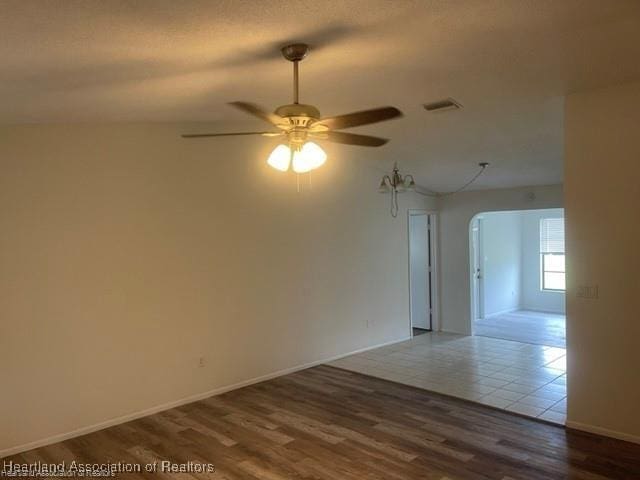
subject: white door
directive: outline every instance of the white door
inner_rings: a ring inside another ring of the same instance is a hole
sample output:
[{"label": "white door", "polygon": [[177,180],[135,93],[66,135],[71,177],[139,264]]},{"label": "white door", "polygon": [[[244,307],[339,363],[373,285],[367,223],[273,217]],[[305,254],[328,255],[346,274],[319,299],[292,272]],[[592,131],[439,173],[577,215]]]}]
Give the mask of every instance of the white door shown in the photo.
[{"label": "white door", "polygon": [[429,215],[425,213],[413,213],[409,214],[409,249],[410,263],[409,268],[410,272],[410,311],[412,327],[430,330],[432,329],[431,314],[431,299],[430,244]]},{"label": "white door", "polygon": [[472,296],[474,315],[474,320],[480,319],[484,317],[483,292],[483,282],[482,278],[483,274],[482,249],[482,219],[478,218],[473,221],[472,226],[472,263],[471,268]]}]

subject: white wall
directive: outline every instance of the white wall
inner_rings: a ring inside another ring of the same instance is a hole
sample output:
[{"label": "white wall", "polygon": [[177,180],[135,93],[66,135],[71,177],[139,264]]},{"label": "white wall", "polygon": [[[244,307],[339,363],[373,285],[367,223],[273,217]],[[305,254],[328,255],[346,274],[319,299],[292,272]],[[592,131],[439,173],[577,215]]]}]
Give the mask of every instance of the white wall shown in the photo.
[{"label": "white wall", "polygon": [[540,241],[540,219],[545,218],[564,218],[564,209],[552,209],[550,210],[538,210],[522,212],[522,290],[521,305],[523,309],[562,314],[565,314],[565,292],[547,291],[541,289]]},{"label": "white wall", "polygon": [[[640,442],[640,323],[639,319],[640,303],[640,223],[639,219],[640,189],[640,82],[601,90],[570,95],[566,102],[565,127],[565,200],[567,261],[568,425]],[[596,286],[600,289],[598,299],[577,297],[579,286]]]},{"label": "white wall", "polygon": [[483,263],[482,271],[484,316],[486,317],[518,309],[521,303],[522,226],[521,215],[517,212],[490,212],[479,216],[482,220],[481,226]]},{"label": "white wall", "polygon": [[465,334],[471,334],[471,314],[469,252],[469,225],[472,218],[480,212],[550,208],[558,208],[563,206],[562,185],[532,187],[465,192],[440,199],[438,204],[439,212],[440,267],[440,306],[441,330]]},{"label": "white wall", "polygon": [[[186,141],[179,137],[185,126],[149,124],[109,126],[30,126],[0,129],[0,385],[0,451],[281,370],[409,336],[406,208],[427,208],[424,198],[414,194],[402,194],[399,218],[390,218],[388,196],[377,194],[379,175],[364,149],[330,145],[328,163],[313,176],[313,191],[297,194],[294,177],[270,169],[263,162],[273,145],[263,138]],[[197,368],[200,356],[205,358],[205,368]]]}]

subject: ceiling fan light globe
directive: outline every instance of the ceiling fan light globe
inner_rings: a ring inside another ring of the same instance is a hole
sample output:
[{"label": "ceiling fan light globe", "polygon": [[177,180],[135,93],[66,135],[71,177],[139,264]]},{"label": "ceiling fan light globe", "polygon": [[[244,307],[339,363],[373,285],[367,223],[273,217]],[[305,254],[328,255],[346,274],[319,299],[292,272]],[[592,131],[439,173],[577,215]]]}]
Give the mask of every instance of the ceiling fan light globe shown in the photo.
[{"label": "ceiling fan light globe", "polygon": [[280,171],[286,172],[289,168],[291,160],[291,151],[287,145],[281,144],[276,147],[272,152],[268,158],[267,164],[273,168]]},{"label": "ceiling fan light globe", "polygon": [[292,167],[293,171],[299,174],[308,172],[312,170],[310,164],[303,158],[298,154],[294,154],[294,157]]},{"label": "ceiling fan light globe", "polygon": [[312,142],[306,142],[300,151],[294,152],[293,161],[293,170],[297,173],[305,173],[320,167],[326,162],[326,153],[316,144]]},{"label": "ceiling fan light globe", "polygon": [[321,166],[326,162],[327,156],[323,149],[320,146],[313,142],[306,142],[302,149],[301,153],[306,156],[311,164],[313,169],[319,168]]}]

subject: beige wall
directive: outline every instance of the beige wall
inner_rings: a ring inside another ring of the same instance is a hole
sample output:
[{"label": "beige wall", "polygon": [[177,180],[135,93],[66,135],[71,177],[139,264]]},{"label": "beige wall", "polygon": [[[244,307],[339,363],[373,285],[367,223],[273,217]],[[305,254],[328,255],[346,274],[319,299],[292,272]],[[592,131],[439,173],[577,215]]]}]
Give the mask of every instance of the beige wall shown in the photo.
[{"label": "beige wall", "polygon": [[[471,334],[470,252],[470,243],[469,228],[470,222],[475,215],[482,212],[551,208],[562,207],[562,185],[544,186],[463,192],[449,197],[445,197],[439,200],[440,274],[440,286],[441,330],[465,334]],[[486,174],[490,174],[490,169]]]},{"label": "beige wall", "polygon": [[[388,196],[377,194],[380,170],[391,165],[368,160],[365,148],[329,147],[330,161],[313,176],[313,191],[296,194],[295,177],[268,169],[263,161],[272,145],[264,139],[187,141],[178,136],[184,125],[123,125],[119,126],[31,126],[0,129],[0,405],[0,451],[274,372],[405,337],[409,334],[406,208],[424,208],[426,200],[412,193],[400,196],[402,211],[396,220],[388,215]],[[200,356],[205,357],[205,367],[197,368]]]},{"label": "beige wall", "polygon": [[[640,146],[640,83],[573,95],[567,98],[565,122],[565,199],[568,283],[567,301],[568,329],[568,419],[569,425],[640,441]],[[599,299],[577,298],[577,288],[582,285],[598,285]]]}]

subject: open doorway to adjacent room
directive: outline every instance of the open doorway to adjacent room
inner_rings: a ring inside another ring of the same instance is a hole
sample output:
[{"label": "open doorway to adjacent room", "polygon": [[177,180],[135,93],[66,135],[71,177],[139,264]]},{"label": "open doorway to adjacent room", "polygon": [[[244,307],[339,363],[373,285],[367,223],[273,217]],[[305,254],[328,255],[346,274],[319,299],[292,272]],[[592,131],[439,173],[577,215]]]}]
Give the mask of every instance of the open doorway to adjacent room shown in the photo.
[{"label": "open doorway to adjacent room", "polygon": [[564,209],[559,209],[496,212],[486,212],[475,216],[470,225],[470,249],[472,313],[472,330],[475,335],[497,338],[553,347],[565,348],[565,262],[564,239]]},{"label": "open doorway to adjacent room", "polygon": [[[421,333],[420,324],[432,329],[407,341],[362,352],[331,362],[334,366],[468,400],[558,424],[566,422],[566,353],[564,343],[564,213],[561,209],[478,214],[471,220],[469,234],[471,283],[473,303],[473,336],[439,331],[438,303],[428,298],[437,299],[437,242],[437,217],[423,211],[410,211],[408,219],[411,330]],[[458,292],[462,298],[469,288],[461,282]]]},{"label": "open doorway to adjacent room", "polygon": [[408,214],[409,286],[410,310],[410,324],[411,336],[420,335],[433,330],[437,311],[435,290],[436,286],[436,246],[435,223],[436,217],[434,213],[422,210],[409,210]]}]

